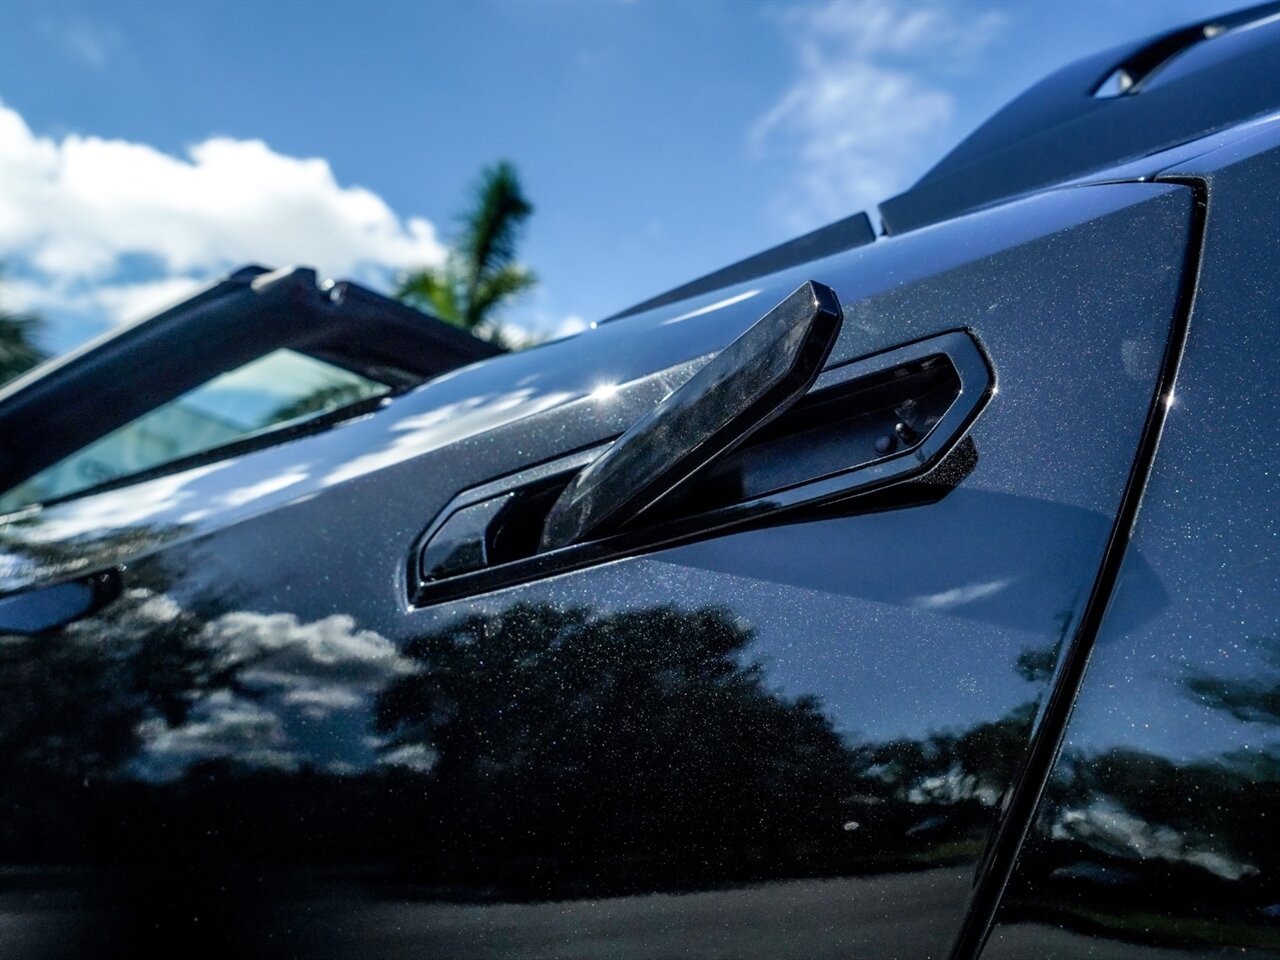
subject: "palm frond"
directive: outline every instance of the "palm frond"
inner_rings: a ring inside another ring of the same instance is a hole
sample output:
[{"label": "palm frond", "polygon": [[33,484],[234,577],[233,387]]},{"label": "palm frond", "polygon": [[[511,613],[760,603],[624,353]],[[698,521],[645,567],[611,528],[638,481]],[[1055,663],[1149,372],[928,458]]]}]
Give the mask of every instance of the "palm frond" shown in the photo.
[{"label": "palm frond", "polygon": [[461,231],[443,267],[418,269],[401,278],[395,296],[492,342],[509,345],[494,314],[498,308],[537,284],[537,277],[515,259],[524,223],[535,209],[524,194],[514,166],[505,160],[483,170],[475,186],[472,208],[462,219]]},{"label": "palm frond", "polygon": [[468,289],[473,291],[484,278],[514,262],[522,225],[533,212],[533,206],[524,195],[515,168],[505,160],[483,170],[476,188],[473,209],[467,216],[458,249],[465,266]]},{"label": "palm frond", "polygon": [[418,307],[451,324],[465,328],[470,328],[459,302],[459,284],[456,270],[447,265],[443,268],[425,268],[407,273],[401,278],[394,295],[402,301]]},{"label": "palm frond", "polygon": [[46,353],[36,344],[42,322],[37,316],[13,312],[0,308],[0,383],[7,382],[46,359]]},{"label": "palm frond", "polygon": [[490,317],[495,308],[506,303],[537,285],[537,276],[527,268],[516,264],[508,264],[480,279],[472,293],[467,307],[469,315],[475,317],[474,326],[478,326]]}]

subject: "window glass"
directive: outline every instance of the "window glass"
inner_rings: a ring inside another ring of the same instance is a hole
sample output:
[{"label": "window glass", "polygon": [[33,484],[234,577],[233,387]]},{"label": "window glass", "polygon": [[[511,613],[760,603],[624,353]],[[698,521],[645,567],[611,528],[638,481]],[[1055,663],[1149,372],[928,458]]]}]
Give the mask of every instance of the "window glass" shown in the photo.
[{"label": "window glass", "polygon": [[283,348],[215,378],[106,435],[0,496],[0,513],[59,498],[287,425],[300,422],[358,401],[384,394],[390,387],[326,362]]}]

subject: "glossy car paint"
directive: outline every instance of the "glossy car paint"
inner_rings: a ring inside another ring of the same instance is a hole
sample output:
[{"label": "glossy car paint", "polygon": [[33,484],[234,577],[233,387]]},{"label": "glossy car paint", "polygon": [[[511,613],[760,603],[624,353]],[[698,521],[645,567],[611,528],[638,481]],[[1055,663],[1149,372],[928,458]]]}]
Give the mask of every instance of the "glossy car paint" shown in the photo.
[{"label": "glossy car paint", "polygon": [[1110,611],[1102,624],[1066,737],[984,957],[1149,957],[1280,954],[1280,858],[1276,817],[1280,810],[1280,465],[1280,380],[1271,369],[1280,350],[1280,131],[1274,123],[1246,138],[1165,171],[1161,177],[1201,184],[1208,201],[1203,256],[1186,345],[1159,449]]},{"label": "glossy car paint", "polygon": [[[3,590],[14,593],[105,568],[122,569],[122,596],[86,620],[0,645],[2,930],[12,956],[193,956],[944,956],[959,931],[975,876],[1064,647],[1076,633],[1126,488],[1179,300],[1195,194],[1183,184],[1115,183],[1056,190],[829,258],[709,296],[609,323],[574,339],[451,373],[360,419],[278,447],[9,519],[3,529]],[[932,474],[888,491],[722,536],[475,597],[414,609],[406,595],[407,569],[421,534],[457,492],[616,436],[787,293],[809,278],[833,287],[846,317],[828,366],[961,327],[982,344],[996,372],[996,391],[963,442]],[[1129,554],[1143,597],[1121,620],[1134,630],[1170,602],[1137,549]]]}]

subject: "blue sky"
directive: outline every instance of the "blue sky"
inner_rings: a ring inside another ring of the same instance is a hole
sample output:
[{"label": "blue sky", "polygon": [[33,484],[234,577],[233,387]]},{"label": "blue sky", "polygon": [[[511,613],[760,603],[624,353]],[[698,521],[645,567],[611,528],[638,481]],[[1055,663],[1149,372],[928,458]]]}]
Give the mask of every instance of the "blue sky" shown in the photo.
[{"label": "blue sky", "polygon": [[242,262],[305,263],[385,289],[398,269],[439,257],[479,168],[501,157],[517,163],[536,208],[523,256],[542,278],[541,288],[508,313],[512,322],[545,333],[566,332],[694,276],[884,199],[910,183],[1001,104],[1059,65],[1097,49],[1246,4],[1229,0],[1130,0],[798,3],[674,2],[274,3],[6,2],[0,3],[0,242],[6,307],[36,309],[50,320],[49,347],[58,350],[182,295],[191,286]]}]

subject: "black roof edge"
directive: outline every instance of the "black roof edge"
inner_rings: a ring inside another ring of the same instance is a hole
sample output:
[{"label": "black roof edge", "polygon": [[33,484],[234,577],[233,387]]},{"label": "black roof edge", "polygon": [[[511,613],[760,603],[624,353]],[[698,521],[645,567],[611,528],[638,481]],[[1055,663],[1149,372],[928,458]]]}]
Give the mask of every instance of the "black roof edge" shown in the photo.
[{"label": "black roof edge", "polygon": [[94,341],[41,365],[0,388],[0,490],[7,489],[90,442],[214,377],[284,347],[317,357],[401,388],[503,352],[501,348],[428,315],[352,283],[318,285],[315,271],[297,266],[270,272],[255,266],[241,269],[209,285],[183,301],[142,320],[116,327]]},{"label": "black roof edge", "polygon": [[[882,228],[886,234],[899,234],[1191,141],[1280,107],[1280,42],[1270,42],[1271,28],[1252,45],[1221,61],[1208,60],[1195,72],[1164,85],[1147,88],[1140,82],[1182,51],[1192,51],[1233,29],[1280,13],[1280,0],[1272,0],[1085,57],[1059,69],[1007,104],[952,150],[907,191],[880,204]],[[1134,85],[1128,95],[1098,97],[1099,87],[1119,69],[1128,72]]]},{"label": "black roof edge", "polygon": [[612,321],[740,283],[813,260],[872,243],[876,236],[867,213],[857,213],[727,266],[607,317],[604,322]]},{"label": "black roof edge", "polygon": [[341,312],[344,323],[333,328],[329,334],[298,349],[370,377],[384,380],[398,368],[422,378],[429,378],[445,371],[504,353],[504,348],[416,308],[350,281],[337,281],[326,288],[329,301]]}]

